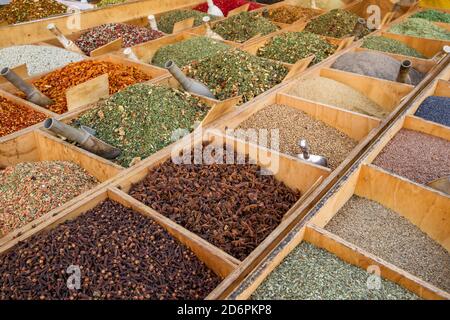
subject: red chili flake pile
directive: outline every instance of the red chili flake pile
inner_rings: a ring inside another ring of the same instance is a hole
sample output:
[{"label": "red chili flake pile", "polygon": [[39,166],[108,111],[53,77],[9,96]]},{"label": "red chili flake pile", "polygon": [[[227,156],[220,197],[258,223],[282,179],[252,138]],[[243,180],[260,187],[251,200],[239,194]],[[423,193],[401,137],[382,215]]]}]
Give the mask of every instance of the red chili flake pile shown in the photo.
[{"label": "red chili flake pile", "polygon": [[19,105],[12,102],[0,96],[0,137],[5,136],[12,133],[33,125],[42,121],[46,120],[46,115],[42,113],[33,110],[24,106]]},{"label": "red chili flake pile", "polygon": [[74,163],[65,161],[44,161],[40,162],[25,162],[7,168],[0,172],[0,237],[40,217],[51,210],[60,206],[97,185],[98,181],[87,173],[84,169]]},{"label": "red chili flake pile", "polygon": [[79,37],[75,42],[80,49],[88,55],[94,50],[119,38],[123,38],[123,47],[125,48],[129,47],[152,40],[162,37],[164,35],[162,32],[156,31],[143,27],[133,25],[118,23],[109,23],[111,24],[106,24],[90,29]]},{"label": "red chili flake pile", "polygon": [[150,76],[135,67],[103,61],[97,61],[88,60],[84,61],[72,63],[59,70],[50,73],[34,81],[33,84],[45,95],[55,102],[46,108],[56,113],[61,114],[67,111],[66,90],[94,78],[107,73],[109,77],[110,94],[113,94],[133,84],[150,80]]},{"label": "red chili flake pile", "polygon": [[[227,16],[229,11],[230,11],[244,5],[248,3],[250,3],[249,7],[249,11],[251,11],[262,7],[262,5],[257,3],[243,0],[213,0],[214,4],[219,7],[225,16]],[[205,2],[193,8],[193,9],[198,11],[207,12],[208,10],[208,4]]]}]

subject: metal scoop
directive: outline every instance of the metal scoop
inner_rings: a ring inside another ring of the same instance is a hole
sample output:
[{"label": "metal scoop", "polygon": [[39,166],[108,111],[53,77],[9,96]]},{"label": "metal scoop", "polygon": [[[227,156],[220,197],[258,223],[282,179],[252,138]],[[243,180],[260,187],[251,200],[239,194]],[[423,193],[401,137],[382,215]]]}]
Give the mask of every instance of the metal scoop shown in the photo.
[{"label": "metal scoop", "polygon": [[326,158],[322,156],[310,154],[308,144],[306,140],[303,139],[299,141],[299,146],[302,150],[302,154],[298,154],[297,157],[304,160],[312,163],[318,165],[326,167],[328,166],[328,162]]}]

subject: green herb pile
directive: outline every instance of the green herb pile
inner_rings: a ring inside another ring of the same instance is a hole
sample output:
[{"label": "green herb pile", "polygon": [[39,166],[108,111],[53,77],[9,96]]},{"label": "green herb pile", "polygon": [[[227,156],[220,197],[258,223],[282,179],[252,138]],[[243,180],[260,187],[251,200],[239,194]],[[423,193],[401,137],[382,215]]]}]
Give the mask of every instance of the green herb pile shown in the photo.
[{"label": "green herb pile", "polygon": [[173,133],[180,129],[184,130],[193,131],[196,122],[202,120],[209,110],[208,106],[189,94],[172,88],[143,84],[136,84],[114,95],[94,109],[88,111],[73,122],[77,125],[86,125],[96,130],[96,137],[122,150],[120,156],[114,160],[124,167],[128,167],[136,161],[147,157],[170,144]]},{"label": "green herb pile", "polygon": [[359,16],[351,12],[341,9],[333,9],[333,10],[310,21],[306,27],[305,30],[313,33],[325,36],[337,38],[341,38],[349,36],[355,36],[356,38],[360,38],[370,33],[370,31],[366,26],[359,34],[355,34],[355,28],[358,22]]},{"label": "green herb pile", "polygon": [[309,32],[290,32],[277,36],[276,36],[265,45],[258,50],[257,55],[262,57],[285,62],[288,63],[294,63],[313,54],[315,55],[315,59],[313,60],[313,64],[318,63],[334,53],[337,47],[329,43],[320,36]]},{"label": "green herb pile", "polygon": [[420,58],[425,58],[421,53],[403,43],[403,42],[397,40],[379,36],[371,36],[365,38],[361,47],[365,48],[385,52],[404,55],[409,56]]},{"label": "green herb pile", "polygon": [[278,29],[277,25],[271,21],[261,16],[257,13],[251,12],[243,12],[239,14],[226,19],[215,24],[212,29],[226,40],[242,43],[259,34],[264,35],[277,31]]},{"label": "green herb pile", "polygon": [[[157,19],[158,29],[165,33],[173,33],[173,28],[176,23],[190,18],[194,18],[194,26],[200,26],[203,22],[202,18],[208,15],[199,11],[191,10],[175,10],[164,14]],[[212,21],[215,17],[210,16]]]},{"label": "green herb pile", "polygon": [[437,26],[433,23],[427,20],[419,18],[410,18],[405,21],[401,23],[394,25],[388,31],[396,34],[400,34],[418,37],[435,39],[446,40],[450,40],[450,32],[444,29]]},{"label": "green herb pile", "polygon": [[280,83],[288,73],[288,69],[281,63],[253,56],[246,52],[235,49],[231,49],[191,64],[185,68],[188,77],[194,78],[206,84],[217,98],[221,100],[241,95],[243,95],[243,102],[247,101]]},{"label": "green herb pile", "polygon": [[420,18],[431,21],[447,23],[450,23],[450,14],[448,13],[442,12],[437,10],[429,9],[430,10],[425,10],[417,13],[411,16],[411,18]]},{"label": "green herb pile", "polygon": [[205,37],[196,37],[186,40],[160,48],[155,54],[151,62],[153,64],[164,68],[165,63],[170,60],[174,61],[179,67],[184,66],[194,61],[197,61],[215,54],[221,51],[229,49],[230,46],[218,41]]}]

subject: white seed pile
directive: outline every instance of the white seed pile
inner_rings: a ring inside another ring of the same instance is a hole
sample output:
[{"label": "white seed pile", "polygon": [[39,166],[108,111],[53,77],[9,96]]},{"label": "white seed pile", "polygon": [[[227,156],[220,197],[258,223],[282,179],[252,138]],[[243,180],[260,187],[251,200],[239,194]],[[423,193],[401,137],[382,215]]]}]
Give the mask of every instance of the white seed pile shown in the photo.
[{"label": "white seed pile", "polygon": [[31,76],[50,71],[70,63],[80,61],[84,59],[84,56],[58,47],[48,46],[22,45],[24,46],[16,46],[0,49],[0,68],[8,67],[12,68],[25,63],[27,66],[29,75]]}]

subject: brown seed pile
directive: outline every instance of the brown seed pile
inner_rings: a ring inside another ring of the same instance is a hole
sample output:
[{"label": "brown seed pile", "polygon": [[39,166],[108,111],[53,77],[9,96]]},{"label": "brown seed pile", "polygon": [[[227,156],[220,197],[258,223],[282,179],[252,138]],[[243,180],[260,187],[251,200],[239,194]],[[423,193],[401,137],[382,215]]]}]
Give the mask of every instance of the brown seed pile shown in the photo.
[{"label": "brown seed pile", "polygon": [[325,228],[343,238],[416,276],[445,290],[450,292],[450,254],[442,247],[409,221],[400,215],[376,202],[361,197],[353,196],[336,215]]},{"label": "brown seed pile", "polygon": [[383,118],[387,116],[388,112],[384,110],[380,106],[358,91],[340,82],[324,77],[315,77],[308,79],[302,80],[298,82],[292,87],[288,93],[295,96],[309,100],[333,106],[379,118]]},{"label": "brown seed pile", "polygon": [[291,24],[299,20],[307,21],[316,16],[320,14],[320,12],[310,8],[305,8],[298,6],[290,5],[286,5],[269,10],[265,17],[273,21],[281,23]]},{"label": "brown seed pile", "polygon": [[450,141],[422,133],[402,128],[386,146],[373,162],[376,165],[388,171],[407,178],[418,183],[425,184],[442,177],[450,175]]},{"label": "brown seed pile", "polygon": [[[245,164],[224,164],[232,159],[226,158],[226,151],[220,148],[216,154],[217,160],[223,160],[223,164],[216,163],[210,164],[194,164],[194,152],[185,159],[192,159],[191,164],[175,164],[170,160],[150,171],[145,179],[132,187],[130,195],[235,257],[239,259],[244,259],[277,227],[283,216],[298,199],[301,194],[291,190],[281,182],[277,181],[273,175],[262,175],[258,166],[248,162],[248,157]],[[234,153],[234,160],[239,157]]]},{"label": "brown seed pile", "polygon": [[[169,299],[202,299],[219,284],[220,279],[214,274],[190,251],[171,237],[165,230],[154,221],[119,204],[108,200],[73,220],[67,221],[50,231],[40,233],[17,245],[14,249],[0,256],[0,299],[114,299],[131,299],[135,300],[152,299],[156,300]],[[67,268],[71,266],[78,267],[80,272],[80,289],[69,289],[67,284],[77,284],[69,278],[75,272]]]},{"label": "brown seed pile", "polygon": [[[279,129],[279,143],[280,151],[294,156],[301,153],[298,143],[300,139],[306,139],[310,145],[310,153],[325,156],[328,160],[328,164],[331,169],[335,169],[347,156],[352,149],[357,145],[357,142],[338,130],[325,124],[324,122],[314,119],[302,111],[283,105],[270,105],[250,117],[239,125],[238,129],[255,129],[257,130],[264,129],[268,130]],[[249,131],[236,131],[238,137],[254,140]],[[268,134],[268,143],[273,138]]]},{"label": "brown seed pile", "polygon": [[75,163],[63,161],[43,161],[41,162],[24,162],[0,171],[0,236],[4,235],[15,229],[23,226],[55,208],[60,206],[79,195],[93,188],[99,182]]},{"label": "brown seed pile", "polygon": [[46,18],[52,16],[59,15],[63,14],[67,12],[67,7],[64,5],[54,0],[11,0],[10,3],[4,6],[0,6],[0,21],[5,21],[9,24],[13,24],[36,20]]}]

